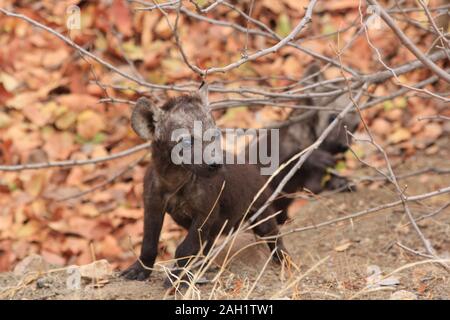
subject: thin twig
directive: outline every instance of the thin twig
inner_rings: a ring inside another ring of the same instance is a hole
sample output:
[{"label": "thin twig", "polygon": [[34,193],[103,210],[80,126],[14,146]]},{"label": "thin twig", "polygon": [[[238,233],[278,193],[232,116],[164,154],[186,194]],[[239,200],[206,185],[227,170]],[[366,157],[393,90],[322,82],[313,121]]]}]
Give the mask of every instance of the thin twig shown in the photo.
[{"label": "thin twig", "polygon": [[69,167],[86,165],[99,163],[108,161],[124,157],[138,152],[149,148],[152,142],[147,142],[136,146],[114,154],[107,156],[84,160],[74,160],[54,161],[39,163],[35,163],[16,165],[0,165],[0,171],[15,171],[28,170],[41,169],[53,167]]},{"label": "thin twig", "polygon": [[385,10],[380,6],[376,0],[367,0],[367,2],[373,5],[377,6],[380,16],[386,23],[394,32],[406,48],[408,48],[421,62],[442,79],[449,83],[450,83],[450,74],[445,71],[438,66],[432,61],[426,57],[406,35],[400,29],[395,22]]}]

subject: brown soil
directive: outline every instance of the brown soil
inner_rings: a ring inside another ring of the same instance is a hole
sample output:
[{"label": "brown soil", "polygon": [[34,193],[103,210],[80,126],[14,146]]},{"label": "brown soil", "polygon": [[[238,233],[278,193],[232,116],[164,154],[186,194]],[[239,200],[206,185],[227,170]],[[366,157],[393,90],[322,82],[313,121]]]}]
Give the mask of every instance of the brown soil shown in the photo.
[{"label": "brown soil", "polygon": [[[365,215],[359,219],[348,220],[329,226],[291,234],[285,237],[285,242],[299,270],[292,268],[290,272],[282,272],[280,267],[269,263],[249,297],[254,298],[270,298],[323,299],[388,299],[394,291],[405,290],[421,299],[450,299],[450,279],[448,271],[436,263],[412,264],[428,259],[406,251],[398,246],[397,242],[424,253],[422,244],[400,206]],[[10,297],[17,299],[160,299],[165,297],[163,286],[164,273],[155,271],[148,282],[126,281],[115,276],[101,288],[94,289],[85,284],[81,290],[73,291],[66,289],[66,272],[42,276],[39,282],[33,281],[21,287],[17,285],[25,279],[6,272],[0,275],[0,288],[15,287],[15,291]],[[310,201],[299,209],[294,219],[282,229],[288,231],[295,227],[312,225],[381,204],[397,200],[393,187],[382,183],[367,185],[359,185],[357,192],[336,194]],[[198,285],[198,298],[245,298],[260,272],[269,254],[264,245],[245,250],[231,265],[219,280],[211,295],[213,284]],[[437,215],[419,222],[420,227],[431,242],[441,258],[450,258],[450,208],[448,207]],[[441,145],[441,151],[432,156],[421,154],[411,158],[405,163],[396,167],[396,173],[400,174],[431,166],[442,168],[449,168],[450,151],[446,139]],[[401,185],[407,185],[408,195],[414,195],[432,191],[450,185],[450,175],[429,173],[401,180]],[[376,286],[369,290],[362,291],[367,284],[368,266],[378,266],[384,276],[403,266],[408,267],[393,274],[398,284],[390,286]],[[415,217],[432,212],[450,201],[450,196],[446,194],[423,201],[409,204]],[[215,267],[206,274],[206,279],[212,279],[219,269]],[[255,238],[248,235],[239,240],[240,245],[250,242]],[[374,175],[373,171],[366,169],[354,175]],[[298,285],[287,288],[289,283],[300,276]],[[318,266],[314,266],[325,257],[329,258]]]}]

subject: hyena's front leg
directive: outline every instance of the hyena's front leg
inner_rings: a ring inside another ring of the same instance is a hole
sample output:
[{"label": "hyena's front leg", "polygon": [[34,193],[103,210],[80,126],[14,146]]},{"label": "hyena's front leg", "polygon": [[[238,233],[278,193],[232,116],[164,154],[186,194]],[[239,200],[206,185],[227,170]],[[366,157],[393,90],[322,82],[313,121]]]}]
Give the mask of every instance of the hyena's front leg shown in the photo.
[{"label": "hyena's front leg", "polygon": [[182,275],[182,280],[186,280],[180,283],[183,287],[189,279],[186,273],[189,267],[189,264],[194,261],[199,261],[194,258],[199,256],[200,252],[202,257],[207,255],[218,234],[218,230],[212,227],[211,221],[215,220],[211,217],[215,215],[216,210],[215,209],[206,222],[202,216],[194,220],[189,228],[188,233],[183,241],[179,245],[176,250],[175,255],[176,262],[171,277],[166,279],[164,283],[165,287],[171,287],[174,282]]},{"label": "hyena's front leg", "polygon": [[164,212],[163,199],[159,196],[159,192],[153,187],[144,185],[144,226],[142,247],[139,259],[124,271],[120,274],[127,279],[143,281],[150,276],[151,272],[148,268],[152,268],[158,253],[158,245],[164,217]]},{"label": "hyena's front leg", "polygon": [[[267,240],[267,245],[271,251],[275,251],[273,257],[273,261],[280,264],[280,263],[284,262],[286,258],[289,254],[285,247],[282,239],[279,235],[279,231],[276,219],[273,217],[264,222],[257,225],[253,229],[256,234],[261,237],[270,237],[273,239]],[[269,207],[266,210],[263,215],[258,218],[256,222],[260,221],[271,215],[275,213],[275,211]]]}]

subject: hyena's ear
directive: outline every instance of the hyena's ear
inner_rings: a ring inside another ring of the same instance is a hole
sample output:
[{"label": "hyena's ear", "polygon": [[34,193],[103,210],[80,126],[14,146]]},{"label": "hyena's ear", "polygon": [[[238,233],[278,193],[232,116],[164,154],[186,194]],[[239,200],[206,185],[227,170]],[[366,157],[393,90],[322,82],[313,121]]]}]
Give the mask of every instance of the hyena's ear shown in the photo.
[{"label": "hyena's ear", "polygon": [[321,81],[325,79],[321,71],[320,65],[316,62],[314,62],[308,66],[305,70],[303,77],[306,81],[305,80],[305,85],[310,85]]},{"label": "hyena's ear", "polygon": [[[303,77],[304,81],[302,85],[307,86],[315,84],[325,80],[323,73],[321,71],[321,66],[316,62],[311,63],[305,70]],[[327,102],[327,98],[313,97],[308,99],[310,104],[317,106],[322,106]],[[320,87],[315,87],[308,92],[315,93],[322,92],[324,88]]]},{"label": "hyena's ear", "polygon": [[151,140],[153,137],[155,129],[155,124],[158,120],[161,114],[161,110],[152,104],[152,103],[148,98],[142,97],[137,100],[131,116],[131,126],[138,136],[145,140]]}]

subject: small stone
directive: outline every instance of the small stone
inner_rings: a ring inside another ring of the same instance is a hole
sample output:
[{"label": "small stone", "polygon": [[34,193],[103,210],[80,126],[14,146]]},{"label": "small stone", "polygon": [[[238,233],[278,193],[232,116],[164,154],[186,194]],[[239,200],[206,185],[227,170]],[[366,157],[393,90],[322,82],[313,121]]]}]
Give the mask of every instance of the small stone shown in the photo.
[{"label": "small stone", "polygon": [[400,290],[391,294],[390,298],[388,299],[393,300],[417,300],[417,295],[411,292],[404,290]]},{"label": "small stone", "polygon": [[38,289],[49,288],[50,286],[50,282],[48,278],[40,278],[36,281],[36,285]]},{"label": "small stone", "polygon": [[13,273],[17,276],[25,275],[26,274],[30,272],[44,272],[49,269],[47,263],[42,256],[35,254],[34,254],[27,257],[18,263],[15,267]]},{"label": "small stone", "polygon": [[110,277],[112,274],[112,268],[108,261],[104,259],[100,260],[98,260],[86,265],[81,266],[77,267],[79,268],[80,275],[84,278],[95,279],[102,279]]}]

